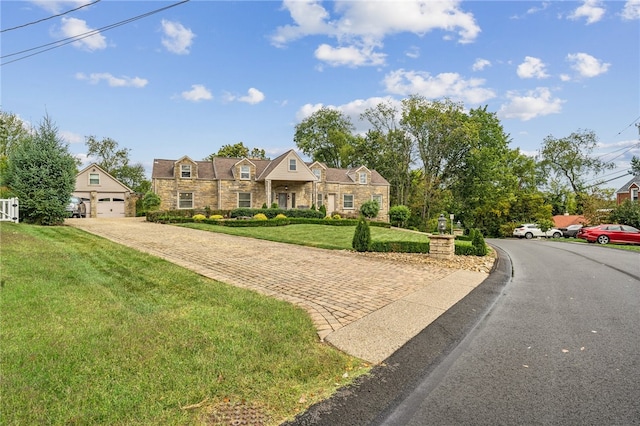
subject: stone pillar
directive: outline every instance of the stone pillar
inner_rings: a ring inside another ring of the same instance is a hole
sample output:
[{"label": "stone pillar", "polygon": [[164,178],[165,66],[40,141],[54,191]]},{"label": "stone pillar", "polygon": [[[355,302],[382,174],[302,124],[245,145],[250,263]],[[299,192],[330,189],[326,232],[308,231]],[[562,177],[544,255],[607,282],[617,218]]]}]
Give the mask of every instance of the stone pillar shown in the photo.
[{"label": "stone pillar", "polygon": [[442,234],[438,235],[435,234],[430,236],[430,249],[429,253],[432,257],[440,259],[452,259],[455,254],[455,243],[454,245],[455,236],[446,234]]}]

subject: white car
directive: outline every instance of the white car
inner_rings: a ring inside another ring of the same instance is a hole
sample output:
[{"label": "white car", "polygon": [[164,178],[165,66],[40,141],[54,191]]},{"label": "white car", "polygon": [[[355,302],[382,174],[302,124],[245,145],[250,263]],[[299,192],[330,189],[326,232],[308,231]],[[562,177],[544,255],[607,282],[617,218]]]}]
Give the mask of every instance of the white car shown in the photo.
[{"label": "white car", "polygon": [[522,224],[514,229],[513,234],[514,237],[530,239],[536,237],[540,237],[559,238],[563,235],[561,230],[554,228],[550,228],[544,233],[537,224]]}]

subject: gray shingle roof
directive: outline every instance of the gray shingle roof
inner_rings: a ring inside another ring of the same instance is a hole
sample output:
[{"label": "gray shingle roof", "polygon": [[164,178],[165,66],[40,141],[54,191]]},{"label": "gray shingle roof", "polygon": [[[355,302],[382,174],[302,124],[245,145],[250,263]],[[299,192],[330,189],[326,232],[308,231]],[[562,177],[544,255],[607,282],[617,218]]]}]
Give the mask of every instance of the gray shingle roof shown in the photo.
[{"label": "gray shingle roof", "polygon": [[636,176],[635,175],[632,179],[619,189],[616,193],[628,193],[630,190],[631,185],[634,183],[639,186],[640,186],[640,175]]}]

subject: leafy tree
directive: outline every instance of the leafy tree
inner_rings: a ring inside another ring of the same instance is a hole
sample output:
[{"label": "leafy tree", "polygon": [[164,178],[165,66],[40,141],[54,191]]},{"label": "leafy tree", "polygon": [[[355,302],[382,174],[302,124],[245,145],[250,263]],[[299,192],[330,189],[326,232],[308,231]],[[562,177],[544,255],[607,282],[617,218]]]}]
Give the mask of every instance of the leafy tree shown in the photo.
[{"label": "leafy tree", "polygon": [[365,202],[361,205],[360,212],[364,217],[371,219],[371,218],[375,218],[378,214],[380,210],[380,206],[376,200],[370,200]]},{"label": "leafy tree", "polygon": [[356,228],[352,242],[353,249],[359,252],[364,252],[368,251],[371,243],[370,229],[368,224],[364,217],[361,217]]},{"label": "leafy tree", "polygon": [[141,163],[131,164],[129,157],[130,149],[124,148],[119,148],[118,142],[110,138],[105,138],[99,141],[95,136],[88,136],[85,143],[88,149],[87,155],[96,159],[96,163],[108,173],[133,190],[137,192],[146,192],[149,187],[148,180],[146,179],[144,166]]},{"label": "leafy tree", "polygon": [[631,169],[629,173],[635,176],[640,176],[640,158],[634,156],[631,161]]},{"label": "leafy tree", "polygon": [[142,205],[145,211],[151,211],[156,210],[160,206],[161,202],[161,198],[155,193],[151,191],[147,191],[142,198]]},{"label": "leafy tree", "polygon": [[423,97],[414,95],[402,101],[402,117],[400,123],[403,129],[417,147],[423,173],[424,185],[422,196],[422,220],[428,219],[433,211],[438,211],[444,195],[443,190],[453,183],[464,168],[466,157],[478,138],[477,124],[467,118],[463,111],[463,106],[447,99],[443,101],[429,101]]},{"label": "leafy tree", "polygon": [[621,204],[611,211],[610,216],[611,222],[623,224],[635,227],[640,229],[640,203],[631,201],[627,199]]},{"label": "leafy tree", "polygon": [[415,151],[411,140],[404,130],[399,127],[400,115],[396,107],[387,101],[379,104],[375,107],[367,109],[360,117],[368,121],[372,127],[363,138],[357,138],[353,160],[353,164],[361,164],[382,174],[390,184],[390,195],[392,204],[408,204],[411,188],[411,168],[414,162]]},{"label": "leafy tree", "polygon": [[203,159],[206,161],[211,161],[214,157],[235,158],[265,159],[267,159],[265,149],[254,148],[250,150],[245,146],[243,142],[239,142],[231,146],[228,144],[223,146],[219,149],[217,153],[211,154]]},{"label": "leafy tree", "polygon": [[299,149],[314,160],[322,162],[333,168],[346,168],[352,165],[351,160],[354,153],[355,138],[352,133],[355,129],[348,116],[337,110],[327,107],[323,107],[305,119],[295,127],[294,141]]},{"label": "leafy tree", "polygon": [[[557,139],[550,135],[545,138],[541,150],[542,160],[539,165],[546,181],[556,182],[555,188],[566,186],[575,194],[580,203],[580,197],[587,189],[586,180],[589,176],[598,174],[614,167],[613,162],[606,162],[590,155],[597,146],[597,138],[594,132],[589,130],[579,130],[566,137]],[[596,187],[605,182],[599,181],[589,187]]]},{"label": "leafy tree", "polygon": [[58,129],[47,115],[32,134],[22,140],[11,149],[8,156],[7,183],[20,200],[20,213],[21,219],[28,223],[44,225],[60,225],[68,215],[65,208],[74,189],[77,174],[76,161],[58,135]]},{"label": "leafy tree", "polygon": [[474,228],[472,235],[472,246],[474,247],[476,256],[486,256],[488,251],[484,239],[483,234],[478,230]]},{"label": "leafy tree", "polygon": [[30,136],[30,132],[28,126],[15,114],[3,111],[0,111],[0,186],[4,186],[6,182],[6,175],[8,164],[8,157],[11,150],[19,144],[23,140]]},{"label": "leafy tree", "polygon": [[397,205],[390,208],[389,213],[390,222],[395,225],[401,227],[406,226],[406,224],[411,215],[411,212],[408,206],[402,205]]},{"label": "leafy tree", "polygon": [[583,215],[589,224],[594,225],[609,221],[609,215],[607,212],[611,211],[615,206],[614,195],[615,190],[610,188],[606,189],[602,189],[597,187],[592,187],[587,190],[588,192],[581,194],[580,201],[583,208]]}]

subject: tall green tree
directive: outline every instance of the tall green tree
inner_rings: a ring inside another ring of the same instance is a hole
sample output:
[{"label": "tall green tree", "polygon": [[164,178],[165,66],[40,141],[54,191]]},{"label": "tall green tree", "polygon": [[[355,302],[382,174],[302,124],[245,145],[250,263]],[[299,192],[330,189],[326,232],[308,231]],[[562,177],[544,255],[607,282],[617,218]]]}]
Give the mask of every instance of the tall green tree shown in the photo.
[{"label": "tall green tree", "polygon": [[67,146],[58,135],[58,129],[47,115],[32,134],[22,140],[11,149],[8,155],[7,184],[20,200],[20,219],[28,223],[47,225],[57,225],[62,223],[67,215],[65,208],[74,189],[77,171],[75,159],[69,151]]},{"label": "tall green tree", "polygon": [[372,127],[367,133],[365,137],[356,139],[356,148],[354,153],[353,162],[364,165],[381,173],[390,184],[391,205],[406,205],[409,199],[411,184],[411,169],[414,163],[415,151],[410,137],[399,127],[400,117],[399,110],[388,101],[379,104],[375,107],[367,109],[361,116],[362,120],[367,120]]},{"label": "tall green tree", "polygon": [[146,192],[149,185],[146,178],[144,166],[140,163],[131,164],[129,157],[130,149],[126,148],[120,148],[118,142],[110,138],[104,138],[100,141],[94,136],[88,136],[85,143],[88,149],[87,156],[95,158],[96,165],[97,164],[115,178],[136,192]]},{"label": "tall green tree", "polygon": [[430,101],[423,97],[414,95],[402,101],[402,117],[400,123],[403,129],[416,146],[423,174],[424,184],[422,195],[422,219],[427,220],[436,212],[441,210],[443,200],[446,195],[447,188],[453,184],[464,168],[466,159],[471,148],[477,143],[478,135],[477,124],[467,118],[463,110],[463,105],[447,99],[440,101]]},{"label": "tall green tree", "polygon": [[[579,130],[563,138],[556,138],[550,135],[544,139],[541,151],[542,160],[540,161],[539,166],[547,182],[553,182],[557,192],[561,188],[566,187],[574,194],[579,203],[586,192],[587,187],[599,187],[604,181],[598,181],[594,184],[589,185],[585,184],[590,177],[611,169],[615,166],[612,162],[606,162],[591,154],[596,147],[598,140],[594,132],[590,130]],[[549,190],[550,185],[546,185]]]},{"label": "tall green tree", "polygon": [[640,158],[634,156],[631,161],[631,169],[629,173],[634,175],[635,176],[640,176]]},{"label": "tall green tree", "polygon": [[238,143],[231,145],[230,144],[224,145],[219,149],[217,153],[208,155],[205,159],[205,161],[211,161],[214,157],[235,158],[239,158],[262,159],[267,160],[268,158],[264,149],[254,148],[250,149],[245,146],[243,142],[238,142]]},{"label": "tall green tree", "polygon": [[30,135],[29,127],[16,115],[10,112],[0,111],[0,186],[4,186],[6,183],[6,175],[8,164],[8,157],[11,150]]},{"label": "tall green tree", "polygon": [[353,133],[355,128],[348,116],[335,109],[323,107],[295,126],[294,142],[299,149],[314,160],[322,162],[333,168],[346,168],[352,165],[352,160],[355,149],[355,137]]}]

